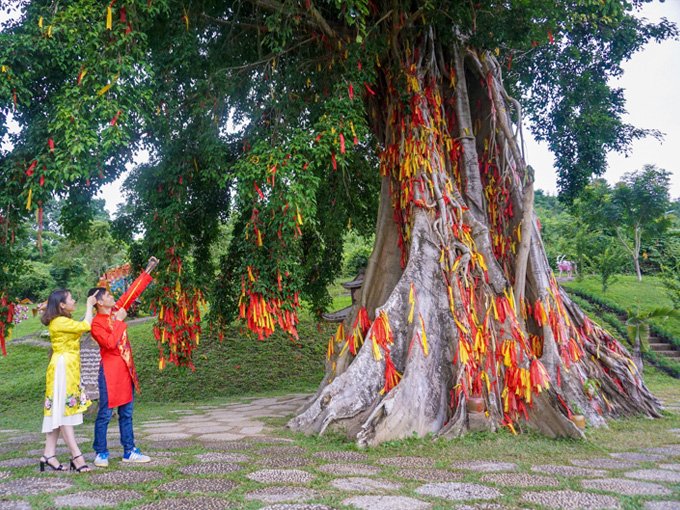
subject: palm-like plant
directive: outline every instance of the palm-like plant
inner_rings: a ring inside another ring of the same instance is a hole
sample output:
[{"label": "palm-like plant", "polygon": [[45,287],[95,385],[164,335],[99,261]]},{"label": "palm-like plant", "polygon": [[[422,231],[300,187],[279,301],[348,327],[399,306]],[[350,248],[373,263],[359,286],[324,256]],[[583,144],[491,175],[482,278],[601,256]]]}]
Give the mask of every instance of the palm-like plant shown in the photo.
[{"label": "palm-like plant", "polygon": [[641,352],[641,348],[644,343],[648,341],[650,334],[650,329],[651,321],[655,319],[665,320],[671,317],[680,317],[680,309],[672,307],[664,306],[642,311],[637,307],[627,310],[628,319],[626,321],[628,336],[633,346],[633,359],[640,373],[643,369],[643,364]]}]

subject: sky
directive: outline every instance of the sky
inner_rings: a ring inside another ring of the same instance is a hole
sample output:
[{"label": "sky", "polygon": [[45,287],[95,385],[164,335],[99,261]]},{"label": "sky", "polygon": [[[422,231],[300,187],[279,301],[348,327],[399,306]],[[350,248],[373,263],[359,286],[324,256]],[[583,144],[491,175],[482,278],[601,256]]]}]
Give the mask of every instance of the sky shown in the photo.
[{"label": "sky", "polygon": [[[618,182],[625,173],[641,169],[646,164],[653,164],[672,173],[671,182],[671,197],[680,198],[680,102],[677,97],[677,92],[680,88],[680,41],[667,41],[660,44],[650,43],[623,65],[624,74],[619,79],[612,82],[614,86],[624,89],[627,114],[623,117],[624,121],[640,128],[656,129],[664,133],[664,140],[660,141],[650,138],[634,141],[629,157],[616,153],[609,153],[607,158],[608,170],[604,176],[610,183]],[[556,175],[553,165],[554,159],[546,144],[538,144],[529,136],[526,145],[526,160],[536,171],[536,187],[553,195],[557,194]],[[656,2],[646,5],[640,15],[651,21],[659,21],[663,16],[680,27],[680,0],[667,0],[663,3]]]},{"label": "sky", "polygon": [[[680,88],[680,41],[666,41],[660,44],[650,43],[623,65],[624,74],[611,84],[624,89],[627,113],[624,117],[624,121],[640,128],[657,129],[665,135],[662,141],[651,138],[634,141],[627,157],[617,153],[608,153],[608,169],[604,176],[612,184],[619,181],[624,174],[640,169],[646,164],[652,164],[671,172],[671,197],[680,199],[680,103],[675,92]],[[529,128],[524,128],[527,163],[536,170],[536,187],[552,195],[557,194],[556,178],[553,155],[544,143],[540,144],[532,139]],[[680,26],[680,0],[666,0],[645,5],[639,16],[655,21],[665,17]],[[118,205],[124,201],[120,191],[127,172],[116,181],[103,187],[99,195],[106,200],[107,210],[113,215]],[[137,162],[143,162],[146,158],[144,153],[137,158]],[[6,17],[5,12],[0,12],[0,25]]]}]

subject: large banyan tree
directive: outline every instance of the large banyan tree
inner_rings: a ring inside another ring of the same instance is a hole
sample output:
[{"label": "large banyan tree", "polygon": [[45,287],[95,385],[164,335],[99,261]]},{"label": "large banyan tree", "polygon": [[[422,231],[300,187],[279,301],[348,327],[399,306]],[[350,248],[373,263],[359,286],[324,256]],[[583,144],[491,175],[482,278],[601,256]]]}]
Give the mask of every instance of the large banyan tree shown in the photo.
[{"label": "large banyan tree", "polygon": [[[22,3],[20,19],[0,33],[0,112],[5,132],[12,117],[21,129],[8,134],[14,147],[1,155],[3,251],[10,257],[11,233],[27,214],[36,212],[55,194],[65,198],[64,227],[75,236],[88,215],[88,201],[102,185],[118,177],[134,153],[146,149],[149,161],[137,166],[126,180],[127,201],[117,220],[121,235],[143,234],[142,248],[163,259],[153,301],[161,369],[166,362],[189,365],[201,331],[200,305],[205,296],[210,303],[209,323],[215,336],[237,315],[260,340],[281,328],[295,341],[298,311],[305,301],[317,312],[329,305],[326,287],[339,270],[343,232],[350,226],[365,232],[375,226],[375,241],[358,303],[328,343],[325,378],[311,403],[288,426],[311,434],[339,428],[362,445],[427,433],[454,437],[470,430],[536,429],[550,436],[581,436],[571,417],[577,410],[595,427],[610,418],[637,414],[659,417],[660,405],[646,387],[627,350],[579,309],[555,280],[542,245],[540,225],[533,210],[534,172],[525,159],[521,135],[523,115],[555,152],[562,196],[569,201],[592,174],[604,172],[606,150],[620,149],[647,132],[622,123],[623,92],[609,88],[606,79],[620,72],[619,64],[647,41],[676,34],[671,23],[653,24],[632,15],[644,1],[600,0],[445,1],[301,0],[36,0]],[[211,267],[210,248],[230,235],[229,249],[219,268]]]}]

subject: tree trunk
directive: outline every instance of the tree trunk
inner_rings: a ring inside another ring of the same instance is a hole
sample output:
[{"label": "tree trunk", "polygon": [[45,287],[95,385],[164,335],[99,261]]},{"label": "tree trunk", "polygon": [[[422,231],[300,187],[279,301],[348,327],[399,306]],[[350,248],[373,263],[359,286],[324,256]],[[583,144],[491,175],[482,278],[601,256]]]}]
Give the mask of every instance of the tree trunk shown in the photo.
[{"label": "tree trunk", "polygon": [[643,373],[643,365],[641,343],[641,333],[640,331],[641,327],[639,324],[636,328],[634,348],[633,351],[633,359],[636,366],[638,372]]},{"label": "tree trunk", "polygon": [[637,278],[637,281],[640,282],[642,281],[641,269],[640,268],[639,256],[637,254],[634,258],[634,266]]},{"label": "tree trunk", "polygon": [[638,225],[636,225],[634,231],[634,250],[635,248],[634,257],[634,261],[637,278],[640,283],[642,278],[639,259],[640,255],[641,245],[641,227]]},{"label": "tree trunk", "polygon": [[[399,61],[401,75],[394,75],[383,62],[376,95],[370,98],[371,123],[383,146],[380,156],[383,183],[375,247],[368,266],[360,302],[329,344],[326,375],[315,398],[302,413],[288,423],[293,430],[320,434],[330,428],[341,430],[362,445],[373,445],[389,440],[423,435],[457,436],[471,430],[507,428],[516,431],[532,428],[552,437],[580,437],[584,434],[571,422],[572,408],[578,406],[592,426],[604,425],[608,417],[638,414],[659,416],[659,403],[648,391],[625,350],[612,336],[591,322],[558,286],[547,260],[532,206],[533,183],[514,135],[510,109],[514,103],[502,86],[500,67],[492,55],[463,48],[439,49],[431,32],[423,36],[417,48],[401,48],[393,41],[392,64]],[[467,400],[482,398],[485,413],[467,411]],[[598,381],[596,393],[584,391],[585,380]]]}]

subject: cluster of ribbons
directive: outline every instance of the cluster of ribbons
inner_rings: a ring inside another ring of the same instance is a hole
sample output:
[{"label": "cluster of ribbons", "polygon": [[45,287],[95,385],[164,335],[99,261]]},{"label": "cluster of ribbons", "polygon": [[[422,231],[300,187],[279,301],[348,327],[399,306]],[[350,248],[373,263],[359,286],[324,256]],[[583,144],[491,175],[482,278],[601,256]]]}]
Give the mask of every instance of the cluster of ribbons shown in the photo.
[{"label": "cluster of ribbons", "polygon": [[162,286],[162,294],[153,301],[152,310],[157,313],[157,320],[154,326],[153,333],[159,347],[159,369],[163,369],[168,362],[180,366],[186,366],[195,369],[192,359],[192,352],[199,345],[201,330],[201,312],[200,308],[205,302],[202,292],[198,289],[190,287],[186,288],[181,285],[182,269],[182,260],[172,247],[168,252],[168,272],[171,278],[175,278],[174,286]]},{"label": "cluster of ribbons", "polygon": [[294,292],[289,302],[278,297],[266,297],[253,289],[253,285],[257,280],[252,268],[248,265],[249,285],[242,279],[242,291],[238,303],[239,317],[245,321],[249,330],[257,334],[259,340],[263,340],[271,335],[277,326],[290,335],[291,338],[298,339],[297,326],[299,320],[297,311],[300,305],[298,292]]},{"label": "cluster of ribbons", "polygon": [[6,341],[8,338],[10,333],[10,329],[14,323],[14,318],[15,304],[8,299],[7,295],[3,293],[0,298],[0,349],[3,356],[7,356],[6,347]]}]

